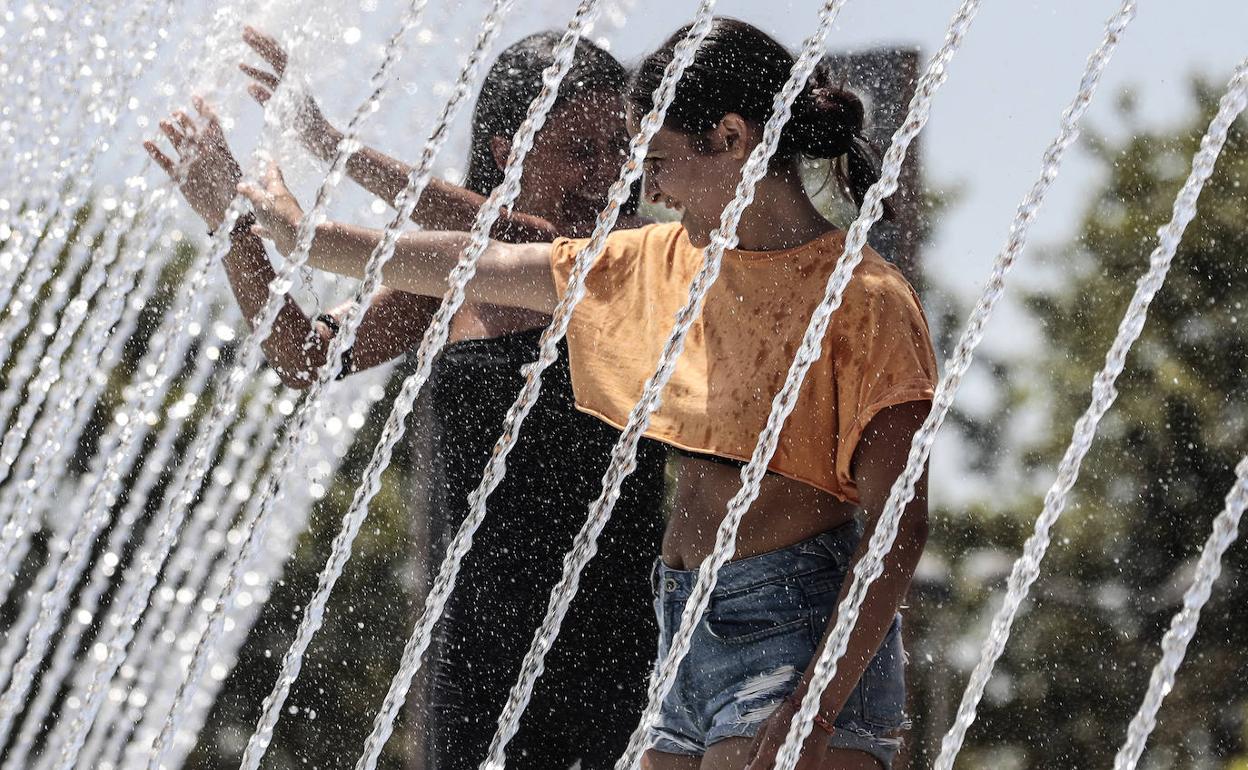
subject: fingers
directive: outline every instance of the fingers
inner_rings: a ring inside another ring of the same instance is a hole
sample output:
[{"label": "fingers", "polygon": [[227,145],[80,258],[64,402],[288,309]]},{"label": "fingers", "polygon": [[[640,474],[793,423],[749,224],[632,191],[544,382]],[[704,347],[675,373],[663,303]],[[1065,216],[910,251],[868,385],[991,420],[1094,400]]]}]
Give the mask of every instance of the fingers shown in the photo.
[{"label": "fingers", "polygon": [[175,169],[174,162],[167,156],[151,141],[146,141],[142,144],[149,154],[157,164],[171,177],[175,176]]},{"label": "fingers", "polygon": [[196,127],[194,123],[187,113],[183,110],[176,110],[173,114],[184,134],[188,137],[192,136],[196,131]]},{"label": "fingers", "polygon": [[278,198],[289,194],[284,182],[282,174],[276,163],[267,163],[261,176],[262,186],[249,183],[240,183],[237,187],[237,192],[248,198],[257,210],[269,210]]},{"label": "fingers", "polygon": [[279,77],[284,73],[287,61],[286,54],[274,38],[250,26],[244,26],[243,40],[274,69]]},{"label": "fingers", "polygon": [[211,123],[219,123],[217,116],[213,109],[202,97],[195,95],[192,100],[194,106],[197,112],[207,121]]},{"label": "fingers", "polygon": [[168,137],[175,149],[181,152],[183,147],[187,140],[180,128],[176,126],[166,119],[159,122],[159,126],[163,133]]},{"label": "fingers", "polygon": [[286,188],[283,176],[279,166],[275,163],[269,161],[266,165],[263,177],[267,188],[272,191],[277,192],[285,192]]},{"label": "fingers", "polygon": [[243,63],[239,63],[239,69],[249,77],[270,90],[275,90],[278,86],[280,79],[278,76],[265,70]]},{"label": "fingers", "polygon": [[248,86],[247,91],[259,104],[264,105],[272,98],[272,91],[258,84],[254,83]]},{"label": "fingers", "polygon": [[258,213],[262,213],[267,212],[272,200],[271,196],[265,191],[261,190],[254,185],[247,183],[240,183],[237,187],[237,192],[247,198],[251,203],[254,210]]}]

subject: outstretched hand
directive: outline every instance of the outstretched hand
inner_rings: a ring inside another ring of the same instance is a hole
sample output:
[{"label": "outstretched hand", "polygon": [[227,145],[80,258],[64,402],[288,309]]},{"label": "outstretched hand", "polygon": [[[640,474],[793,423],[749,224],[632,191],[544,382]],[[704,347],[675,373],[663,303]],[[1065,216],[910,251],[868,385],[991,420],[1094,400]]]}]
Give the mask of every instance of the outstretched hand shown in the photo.
[{"label": "outstretched hand", "polygon": [[[240,70],[253,80],[246,90],[260,105],[265,105],[272,97],[285,73],[287,62],[287,55],[275,38],[250,26],[245,26],[242,40],[265,61],[272,71],[252,66],[244,62],[239,63]],[[295,106],[295,123],[293,127],[307,149],[323,160],[330,160],[343,135],[325,117],[315,99],[304,91],[294,94]]]},{"label": "outstretched hand", "polygon": [[153,141],[144,141],[144,147],[153,159],[177,184],[194,211],[213,229],[221,225],[227,208],[235,196],[238,183],[241,177],[241,169],[229,147],[217,116],[203,99],[197,96],[192,99],[200,121],[195,121],[184,110],[175,111],[170,118],[160,121],[160,128],[172,144],[176,161],[164,153]]},{"label": "outstretched hand", "polygon": [[284,255],[289,255],[295,248],[296,233],[303,214],[301,207],[287,187],[279,167],[271,161],[264,170],[262,186],[250,184],[239,184],[236,190],[251,201],[258,223],[251,230],[256,235],[273,241],[276,248]]}]

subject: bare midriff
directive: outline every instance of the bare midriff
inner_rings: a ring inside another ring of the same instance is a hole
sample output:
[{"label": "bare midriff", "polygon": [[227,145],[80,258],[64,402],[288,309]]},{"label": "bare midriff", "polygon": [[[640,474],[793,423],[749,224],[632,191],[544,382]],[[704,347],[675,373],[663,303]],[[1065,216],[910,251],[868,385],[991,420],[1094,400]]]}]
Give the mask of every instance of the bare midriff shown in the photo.
[{"label": "bare midriff", "polygon": [[[717,532],[731,498],[740,490],[740,471],[733,466],[676,454],[668,461],[674,464],[675,476],[674,504],[670,513],[662,545],[662,559],[667,566],[678,569],[696,569],[714,549]],[[857,507],[809,485],[769,472],[762,480],[760,493],[742,520],[733,559],[750,557],[787,547],[849,522],[855,515]]]}]

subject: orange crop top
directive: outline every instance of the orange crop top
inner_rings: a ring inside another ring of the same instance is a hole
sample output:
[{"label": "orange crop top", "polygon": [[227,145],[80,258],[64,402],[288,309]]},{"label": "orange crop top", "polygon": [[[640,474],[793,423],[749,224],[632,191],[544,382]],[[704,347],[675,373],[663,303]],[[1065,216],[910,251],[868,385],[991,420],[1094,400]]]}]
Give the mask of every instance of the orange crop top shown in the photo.
[{"label": "orange crop top", "polygon": [[[748,460],[805,330],[844,245],[844,232],[834,231],[796,248],[769,252],[727,251],[719,277],[709,292],[646,435],[685,450]],[[928,325],[916,293],[897,270],[868,247],[833,317],[821,352],[808,373],[769,469],[855,503],[860,502],[850,468],[854,451],[868,421],[887,406],[933,398],[937,370]],[[621,428],[653,371],[703,257],[678,222],[613,232],[599,261],[588,274],[586,295],[573,314],[567,334],[576,407]],[[552,244],[552,269],[556,290],[563,296],[576,255],[588,240],[564,238]]]}]

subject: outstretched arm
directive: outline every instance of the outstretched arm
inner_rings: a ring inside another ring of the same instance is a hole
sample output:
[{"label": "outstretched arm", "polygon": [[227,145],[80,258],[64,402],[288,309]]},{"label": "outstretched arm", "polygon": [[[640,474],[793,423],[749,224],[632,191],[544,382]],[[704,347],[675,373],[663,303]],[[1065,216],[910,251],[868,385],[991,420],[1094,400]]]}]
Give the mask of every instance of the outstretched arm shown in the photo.
[{"label": "outstretched arm", "polygon": [[[411,216],[413,222],[429,230],[470,230],[485,196],[434,177],[429,182]],[[347,159],[346,172],[349,177],[382,200],[392,205],[406,186],[413,167],[374,148],[362,146]],[[254,81],[248,86],[248,93],[263,106],[269,101],[285,73],[288,57],[275,38],[252,27],[244,27],[243,39],[272,70],[266,70],[241,62],[238,67]],[[295,130],[308,151],[326,163],[332,159],[344,135],[325,116],[316,100],[309,93],[296,94]],[[492,230],[492,237],[509,242],[551,241],[557,236],[554,225],[539,217],[506,211]]]},{"label": "outstretched arm", "polygon": [[[149,155],[176,181],[189,204],[213,231],[222,225],[227,206],[236,193],[241,171],[227,144],[217,119],[203,99],[195,98],[199,123],[181,110],[159,124],[175,149],[176,162],[152,142],[144,142]],[[407,351],[419,340],[437,305],[436,301],[384,288],[367,310],[358,332],[348,371],[357,371],[383,363]],[[294,299],[287,295],[270,334],[262,344],[266,356],[286,385],[297,389],[309,386],[324,361],[333,332],[328,323],[309,318]],[[255,220],[247,214],[231,232],[231,247],[224,264],[229,283],[244,316],[251,322],[260,314],[269,298],[269,283],[275,276],[261,239],[250,230]],[[329,314],[336,324],[345,312],[345,306]]]},{"label": "outstretched arm", "polygon": [[[513,244],[490,241],[478,264],[475,276],[466,289],[466,301],[523,308],[551,314],[558,300],[550,267],[551,243]],[[447,277],[470,242],[470,235],[465,232],[408,232],[399,237],[393,256],[386,266],[387,284],[393,288],[425,296],[441,297],[447,289]],[[364,277],[368,258],[381,242],[383,231],[340,223],[329,222],[318,226],[309,254],[308,263],[315,268],[359,279]],[[270,165],[265,174],[264,188],[241,184],[238,189],[250,199],[259,222],[252,232],[272,240],[282,254],[289,254],[294,248],[297,229],[304,213],[287,188],[277,167]]]}]

